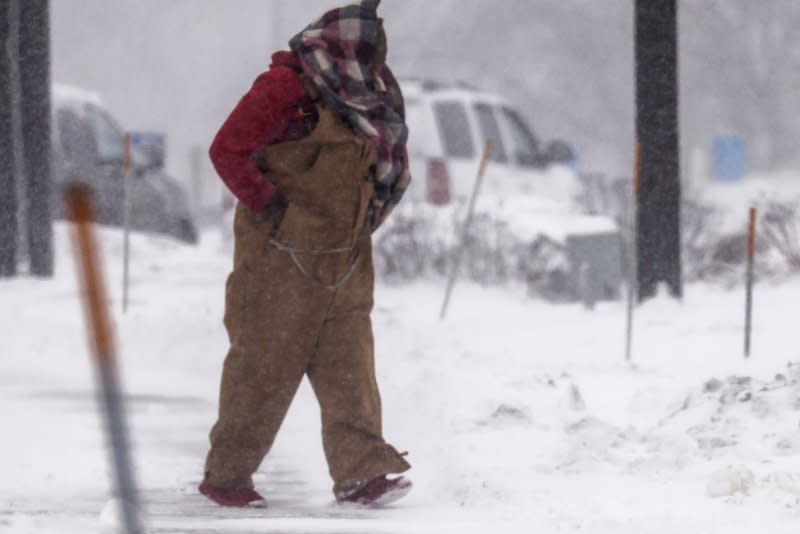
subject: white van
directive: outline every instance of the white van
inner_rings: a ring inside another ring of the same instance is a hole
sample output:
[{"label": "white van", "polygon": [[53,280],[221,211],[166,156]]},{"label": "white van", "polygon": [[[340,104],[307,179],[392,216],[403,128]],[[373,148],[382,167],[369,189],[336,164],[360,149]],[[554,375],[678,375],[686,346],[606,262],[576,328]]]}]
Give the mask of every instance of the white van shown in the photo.
[{"label": "white van", "polygon": [[501,97],[463,85],[443,85],[431,81],[401,80],[400,84],[404,95],[406,107],[406,122],[409,128],[408,148],[413,180],[408,193],[413,200],[425,200],[434,204],[446,204],[459,197],[464,198],[470,194],[478,169],[485,141],[489,138],[493,144],[485,187],[489,190],[526,193],[544,197],[561,202],[569,202],[574,189],[577,185],[577,177],[570,166],[575,158],[569,146],[562,141],[554,141],[543,147],[517,110]]}]

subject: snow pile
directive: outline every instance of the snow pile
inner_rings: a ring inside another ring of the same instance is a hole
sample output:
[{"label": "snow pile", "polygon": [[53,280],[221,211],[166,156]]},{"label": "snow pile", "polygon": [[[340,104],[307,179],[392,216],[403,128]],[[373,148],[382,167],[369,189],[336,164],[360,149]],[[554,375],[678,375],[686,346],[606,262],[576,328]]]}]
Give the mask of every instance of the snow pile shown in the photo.
[{"label": "snow pile", "polygon": [[706,491],[707,495],[712,498],[721,497],[729,497],[738,494],[748,494],[755,484],[755,475],[745,466],[739,465],[737,466],[730,466],[725,469],[714,474],[708,484]]},{"label": "snow pile", "polygon": [[695,440],[701,454],[708,458],[723,456],[728,448],[740,448],[755,456],[763,456],[800,454],[800,363],[789,363],[784,371],[777,374],[770,380],[761,380],[748,376],[731,376],[724,379],[713,378],[687,396],[676,410],[661,422],[661,428],[674,429],[684,432]]}]

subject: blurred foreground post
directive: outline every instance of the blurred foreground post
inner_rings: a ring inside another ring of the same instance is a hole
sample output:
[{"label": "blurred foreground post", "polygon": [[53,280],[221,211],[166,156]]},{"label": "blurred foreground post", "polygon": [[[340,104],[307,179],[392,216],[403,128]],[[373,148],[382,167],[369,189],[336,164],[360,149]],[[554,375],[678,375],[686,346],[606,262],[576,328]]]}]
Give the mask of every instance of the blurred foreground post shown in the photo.
[{"label": "blurred foreground post", "polygon": [[751,342],[752,314],[752,298],[754,279],[755,232],[756,230],[756,208],[750,208],[749,215],[748,241],[747,254],[746,306],[745,329],[745,341],[744,352],[745,358],[749,358],[750,354]]},{"label": "blurred foreground post", "polygon": [[116,489],[127,534],[143,534],[144,530],[138,511],[138,502],[124,416],[123,402],[118,381],[113,329],[106,300],[106,294],[94,228],[90,189],[83,185],[74,185],[68,189],[66,198],[69,218],[73,223],[73,245],[82,291],[84,312],[86,316],[92,353],[98,370],[107,433],[116,475]]},{"label": "blurred foreground post", "polygon": [[655,296],[659,282],[666,283],[672,296],[680,298],[682,294],[680,230],[680,202],[678,96],[677,43],[677,0],[636,0],[636,134],[641,146],[641,163],[640,190],[637,199],[637,230],[638,296],[641,300]]},{"label": "blurred foreground post", "polygon": [[14,147],[12,126],[11,59],[8,47],[12,40],[11,35],[12,28],[10,12],[11,0],[0,0],[0,278],[15,276],[17,271],[17,242],[18,238],[17,215],[17,183],[15,178]]},{"label": "blurred foreground post", "polygon": [[127,312],[128,303],[129,281],[129,254],[131,203],[131,196],[130,187],[132,162],[131,149],[131,135],[126,132],[124,140],[125,147],[124,152],[123,177],[123,278],[122,309],[123,313]]},{"label": "blurred foreground post", "polygon": [[625,349],[625,357],[626,361],[630,361],[632,356],[632,344],[633,310],[636,302],[637,260],[636,247],[637,225],[637,218],[636,214],[640,185],[641,159],[641,145],[638,141],[635,146],[633,179],[632,190],[632,200],[629,204],[630,210],[628,217],[630,229],[630,233],[628,241],[629,245],[626,250],[628,262],[627,273],[628,277],[627,286],[626,342]]},{"label": "blurred foreground post", "polygon": [[477,197],[479,193],[491,152],[492,146],[492,140],[487,140],[485,144],[480,164],[479,169],[470,200],[466,217],[461,234],[460,240],[448,282],[444,301],[440,313],[440,319],[444,319],[460,265],[474,212]]},{"label": "blurred foreground post", "polygon": [[51,203],[52,193],[50,45],[49,0],[20,0],[19,51],[19,68],[21,97],[22,141],[23,145],[28,233],[27,237],[30,262],[30,273],[35,276],[51,277],[54,270]]}]

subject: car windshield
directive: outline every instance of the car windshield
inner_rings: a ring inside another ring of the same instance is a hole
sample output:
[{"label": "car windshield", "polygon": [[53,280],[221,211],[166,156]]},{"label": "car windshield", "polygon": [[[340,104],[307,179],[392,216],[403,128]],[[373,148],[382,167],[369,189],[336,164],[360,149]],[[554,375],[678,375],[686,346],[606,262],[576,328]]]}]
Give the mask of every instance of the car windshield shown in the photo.
[{"label": "car windshield", "polygon": [[86,110],[87,114],[87,119],[93,131],[97,144],[98,157],[101,163],[115,163],[123,161],[125,152],[124,143],[124,136],[113,120],[102,110],[93,105],[88,105]]},{"label": "car windshield", "polygon": [[529,166],[537,166],[539,159],[538,142],[521,117],[514,110],[504,107],[502,110],[503,115],[509,127],[511,134],[512,150],[515,158],[519,164]]},{"label": "car windshield", "polygon": [[466,110],[463,104],[453,101],[442,101],[434,103],[434,111],[446,156],[460,158],[473,158],[475,154],[474,142],[471,132]]},{"label": "car windshield", "polygon": [[492,147],[490,156],[490,160],[501,163],[506,163],[508,160],[507,154],[500,132],[498,122],[490,105],[485,103],[480,103],[473,105],[475,110],[484,140],[492,140]]}]

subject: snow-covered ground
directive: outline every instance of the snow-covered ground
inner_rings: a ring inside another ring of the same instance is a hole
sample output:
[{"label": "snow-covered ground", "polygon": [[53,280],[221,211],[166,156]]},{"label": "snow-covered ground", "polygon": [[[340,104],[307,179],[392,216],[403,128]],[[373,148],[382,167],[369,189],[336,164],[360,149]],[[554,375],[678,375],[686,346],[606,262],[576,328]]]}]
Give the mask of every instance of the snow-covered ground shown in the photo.
[{"label": "snow-covered ground", "polygon": [[[364,511],[333,507],[320,441],[318,410],[311,389],[304,384],[256,483],[272,504],[267,510],[222,512],[195,493],[216,408],[219,373],[228,342],[221,323],[224,282],[230,266],[229,254],[212,233],[196,249],[158,238],[133,236],[132,305],[126,316],[119,313],[121,238],[118,231],[102,230],[102,241],[118,336],[142,498],[151,532],[421,533],[464,532],[716,533],[797,532],[800,521],[800,358],[797,324],[800,280],[773,287],[765,283],[756,288],[753,357],[747,362],[742,358],[743,293],[689,285],[683,304],[663,297],[644,305],[636,313],[633,364],[624,363],[624,303],[606,303],[589,312],[577,305],[551,305],[525,297],[525,290],[458,285],[446,321],[437,319],[445,284],[434,280],[407,286],[378,285],[374,318],[386,437],[401,450],[408,450],[415,489],[409,497],[389,509]],[[23,279],[0,281],[0,458],[0,532],[19,534],[101,532],[110,491],[109,471],[66,226],[56,225],[58,272],[53,281]]]}]

